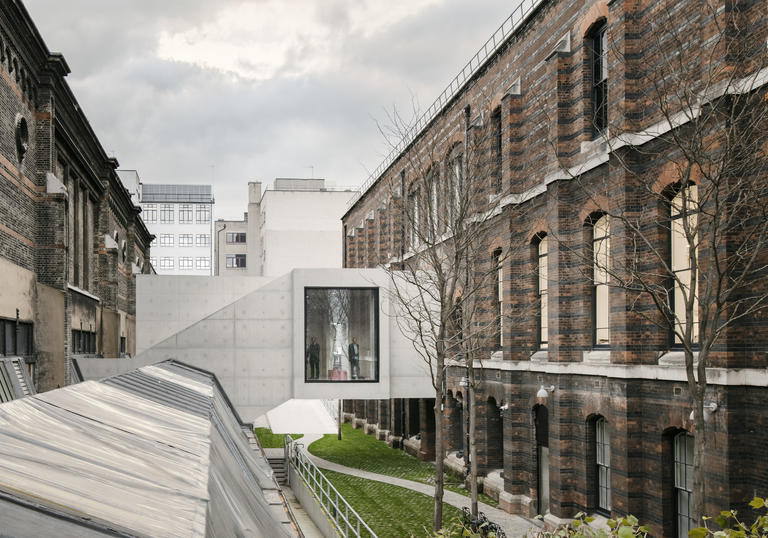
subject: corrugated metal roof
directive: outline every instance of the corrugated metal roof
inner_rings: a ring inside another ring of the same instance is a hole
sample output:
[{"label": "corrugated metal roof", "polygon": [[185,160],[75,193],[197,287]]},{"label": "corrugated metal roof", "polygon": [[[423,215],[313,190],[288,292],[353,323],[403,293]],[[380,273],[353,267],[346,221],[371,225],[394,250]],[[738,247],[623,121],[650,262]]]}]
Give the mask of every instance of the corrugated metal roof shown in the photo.
[{"label": "corrugated metal roof", "polygon": [[22,357],[5,357],[0,359],[0,402],[4,402],[30,395],[35,394],[35,388],[29,375],[25,361]]},{"label": "corrugated metal roof", "polygon": [[166,202],[182,202],[213,203],[212,189],[212,185],[188,184],[145,184],[141,186],[141,203]]},{"label": "corrugated metal roof", "polygon": [[15,536],[40,536],[40,529],[70,529],[62,535],[77,535],[77,528],[83,528],[83,535],[180,536],[287,536],[293,534],[270,469],[260,452],[252,451],[240,421],[214,375],[172,360],[98,382],[88,381],[0,405],[0,517],[2,532]]}]

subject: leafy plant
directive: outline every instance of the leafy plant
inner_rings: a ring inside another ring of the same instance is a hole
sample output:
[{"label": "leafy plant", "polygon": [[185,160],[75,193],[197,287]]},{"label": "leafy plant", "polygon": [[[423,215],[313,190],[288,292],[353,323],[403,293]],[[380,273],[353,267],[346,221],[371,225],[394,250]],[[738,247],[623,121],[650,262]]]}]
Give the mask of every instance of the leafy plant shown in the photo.
[{"label": "leafy plant", "polygon": [[[703,517],[705,526],[693,529],[689,533],[689,538],[704,538],[708,537],[721,538],[768,538],[768,504],[764,498],[756,497],[748,504],[759,513],[752,523],[741,521],[736,510],[722,510],[719,515],[713,518],[709,517]],[[709,528],[710,522],[714,522],[720,529],[714,530]]]},{"label": "leafy plant", "polygon": [[[622,518],[608,519],[606,523],[608,529],[589,526],[596,519],[581,512],[575,515],[574,521],[553,531],[537,531],[529,538],[558,538],[562,537],[575,538],[622,538],[647,537],[650,531],[648,527],[639,525],[638,519],[631,515]],[[536,517],[540,519],[541,515]]]}]

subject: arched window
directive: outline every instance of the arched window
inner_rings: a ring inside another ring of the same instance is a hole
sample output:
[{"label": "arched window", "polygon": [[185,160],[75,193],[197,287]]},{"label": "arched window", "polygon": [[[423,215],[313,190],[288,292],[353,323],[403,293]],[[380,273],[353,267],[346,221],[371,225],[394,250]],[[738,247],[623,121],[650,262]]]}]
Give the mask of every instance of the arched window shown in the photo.
[{"label": "arched window", "polygon": [[605,346],[610,344],[611,337],[610,318],[609,283],[610,278],[608,271],[610,260],[610,230],[608,216],[604,214],[594,222],[592,229],[593,292],[593,346]]},{"label": "arched window", "polygon": [[548,348],[548,299],[547,295],[548,283],[548,272],[547,263],[548,243],[547,236],[544,235],[540,237],[537,247],[537,272],[538,276],[537,283],[537,291],[539,307],[538,340],[540,350]]},{"label": "arched window", "polygon": [[[691,252],[696,258],[697,230],[698,220],[697,187],[693,185],[689,185],[680,189],[670,202],[670,268],[674,276],[671,310],[674,314],[678,332],[684,333],[688,317],[686,301],[691,300],[692,332],[691,342],[698,342],[698,292],[692,281]],[[673,338],[673,344],[682,344],[680,337],[676,333]]]},{"label": "arched window", "polygon": [[502,252],[500,248],[493,251],[493,262],[496,268],[496,274],[494,290],[494,312],[495,318],[494,323],[495,331],[493,345],[496,349],[501,349],[503,345],[503,281]]},{"label": "arched window", "polygon": [[597,490],[596,501],[597,499],[597,510],[606,514],[610,515],[611,505],[610,450],[610,440],[605,418],[599,416],[595,421],[595,436],[594,440],[595,450],[595,482]]},{"label": "arched window", "polygon": [[590,95],[593,133],[593,137],[600,135],[607,126],[607,76],[608,72],[607,51],[607,37],[606,32],[607,24],[604,18],[594,26],[587,36],[589,63],[591,74],[591,90]]},{"label": "arched window", "polygon": [[450,194],[449,217],[450,227],[453,228],[462,218],[462,211],[466,211],[465,207],[466,203],[463,199],[465,194],[464,173],[464,163],[461,145],[457,145],[451,153],[448,164],[449,168],[449,184]]},{"label": "arched window", "polygon": [[674,437],[674,481],[676,513],[676,536],[681,538],[688,536],[688,531],[696,527],[696,516],[692,513],[693,503],[693,471],[694,449],[694,437],[686,432],[681,432]]}]

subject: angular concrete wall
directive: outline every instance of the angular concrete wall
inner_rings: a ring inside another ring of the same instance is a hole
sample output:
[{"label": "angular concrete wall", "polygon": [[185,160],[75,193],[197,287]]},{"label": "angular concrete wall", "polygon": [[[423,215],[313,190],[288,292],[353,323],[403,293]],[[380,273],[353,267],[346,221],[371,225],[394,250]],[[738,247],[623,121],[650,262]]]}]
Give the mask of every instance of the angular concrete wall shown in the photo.
[{"label": "angular concrete wall", "polygon": [[[226,277],[141,277],[138,282],[138,295],[144,306],[139,312],[138,328],[152,333],[150,337],[139,334],[138,339],[145,342],[172,329],[162,325],[163,318],[175,323],[190,322],[186,327],[156,343],[132,359],[80,359],[79,363],[86,378],[99,378],[168,359],[174,359],[214,372],[243,419],[251,421],[291,398],[320,399],[336,398],[355,399],[386,399],[392,397],[426,397],[433,394],[428,371],[415,352],[409,339],[398,329],[396,320],[391,314],[388,290],[389,278],[384,271],[373,269],[302,269],[274,279],[255,279],[250,283],[234,283],[246,287],[260,281],[262,286],[196,321],[190,321],[191,313],[203,311],[220,298],[212,290],[221,289],[224,294],[233,293],[232,289],[225,289]],[[318,286],[355,287],[379,287],[379,338],[380,376],[378,382],[321,383],[304,381],[304,288]],[[195,292],[202,287],[210,292],[208,304],[195,304]]]}]

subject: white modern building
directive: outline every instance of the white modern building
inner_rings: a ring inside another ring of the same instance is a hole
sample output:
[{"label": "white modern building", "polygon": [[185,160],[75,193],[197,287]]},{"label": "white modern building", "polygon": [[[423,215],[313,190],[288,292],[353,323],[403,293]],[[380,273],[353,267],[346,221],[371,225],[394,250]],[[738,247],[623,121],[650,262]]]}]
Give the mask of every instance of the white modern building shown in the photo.
[{"label": "white modern building", "polygon": [[249,204],[243,220],[216,220],[214,233],[216,248],[215,275],[279,276],[297,268],[341,268],[343,257],[343,233],[341,217],[354,190],[327,187],[324,179],[276,178],[273,185],[262,191],[260,182],[248,182]]},{"label": "white modern building", "polygon": [[195,184],[155,184],[143,183],[136,172],[131,170],[120,170],[119,174],[126,187],[142,209],[142,217],[148,229],[156,237],[151,246],[151,263],[157,274],[209,276],[213,274],[213,213],[214,199],[211,185]]}]

